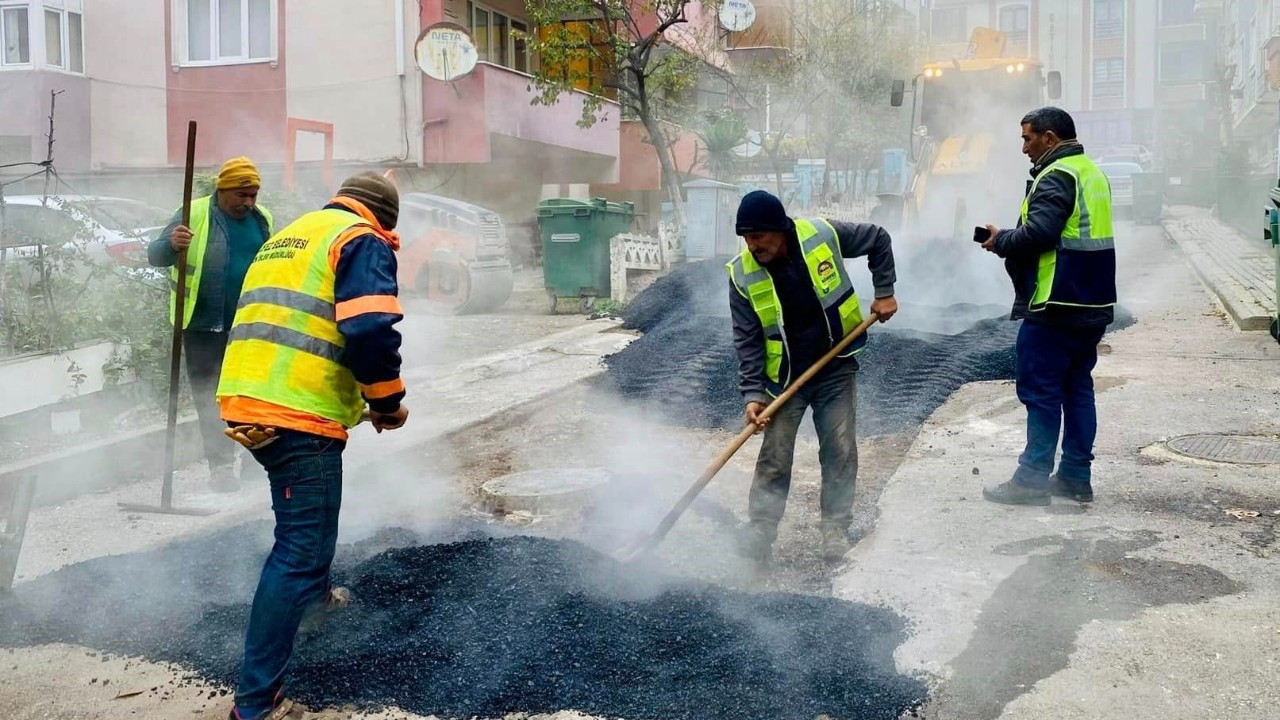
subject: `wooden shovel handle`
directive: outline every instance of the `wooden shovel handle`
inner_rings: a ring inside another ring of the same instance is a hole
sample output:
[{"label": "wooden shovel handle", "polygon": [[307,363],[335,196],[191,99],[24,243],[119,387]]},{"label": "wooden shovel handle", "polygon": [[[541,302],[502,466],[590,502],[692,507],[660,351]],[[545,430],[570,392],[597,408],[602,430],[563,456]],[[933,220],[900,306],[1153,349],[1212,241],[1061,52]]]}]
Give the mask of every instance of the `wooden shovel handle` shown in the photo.
[{"label": "wooden shovel handle", "polygon": [[[733,456],[759,429],[754,423],[748,423],[725,449],[712,461],[661,522],[652,537],[650,547],[657,544],[674,525],[696,497]],[[865,320],[851,331],[772,401],[759,416],[761,420],[769,418],[832,360],[841,353],[870,327],[879,317],[871,312]]]}]

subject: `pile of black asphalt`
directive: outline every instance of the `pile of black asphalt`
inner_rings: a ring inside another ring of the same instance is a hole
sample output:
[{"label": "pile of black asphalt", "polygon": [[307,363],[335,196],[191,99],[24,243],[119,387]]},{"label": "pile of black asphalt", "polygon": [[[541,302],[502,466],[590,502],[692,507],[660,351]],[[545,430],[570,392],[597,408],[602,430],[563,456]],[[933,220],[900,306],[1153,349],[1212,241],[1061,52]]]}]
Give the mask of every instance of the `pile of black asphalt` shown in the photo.
[{"label": "pile of black asphalt", "polygon": [[[624,350],[607,358],[608,388],[629,401],[656,410],[672,422],[688,427],[736,430],[742,427],[744,404],[738,388],[738,366],[728,305],[728,279],[722,258],[681,265],[639,294],[622,314],[624,326],[644,333]],[[904,302],[896,319],[870,328],[865,349],[859,354],[857,431],[861,437],[898,433],[915,429],[961,386],[969,382],[1013,379],[1015,368],[1014,347],[1020,323],[1008,321],[1008,308],[990,304],[958,303],[946,306],[914,306]],[[1120,309],[1111,332],[1132,324],[1132,316]]]},{"label": "pile of black asphalt", "polygon": [[[525,537],[493,538],[472,534],[458,541],[430,544],[406,531],[385,531],[376,537],[340,548],[334,575],[354,592],[355,602],[299,636],[287,690],[292,698],[318,706],[393,707],[439,717],[500,717],[508,713],[572,710],[611,717],[663,720],[683,718],[810,719],[820,714],[839,719],[890,720],[921,704],[927,691],[919,681],[896,672],[892,653],[904,638],[903,621],[886,609],[808,595],[740,593],[663,574],[660,568],[624,566],[575,542]],[[270,545],[270,525],[257,523],[148,552],[104,557],[72,565],[18,586],[0,601],[0,647],[70,642],[108,653],[173,663],[186,670],[173,683],[206,682],[225,688],[234,685],[256,573]]]}]

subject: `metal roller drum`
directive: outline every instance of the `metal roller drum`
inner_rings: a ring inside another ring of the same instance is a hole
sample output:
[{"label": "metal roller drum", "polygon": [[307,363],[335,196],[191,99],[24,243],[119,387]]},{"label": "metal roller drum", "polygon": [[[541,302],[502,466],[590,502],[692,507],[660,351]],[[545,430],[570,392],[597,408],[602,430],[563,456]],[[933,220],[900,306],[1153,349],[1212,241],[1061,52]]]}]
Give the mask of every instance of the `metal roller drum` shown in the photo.
[{"label": "metal roller drum", "polygon": [[399,278],[403,289],[430,300],[433,309],[446,314],[476,314],[496,311],[507,302],[513,291],[514,279],[505,229],[497,213],[462,201],[423,193],[408,193],[402,196],[400,228],[403,244],[401,252]]}]

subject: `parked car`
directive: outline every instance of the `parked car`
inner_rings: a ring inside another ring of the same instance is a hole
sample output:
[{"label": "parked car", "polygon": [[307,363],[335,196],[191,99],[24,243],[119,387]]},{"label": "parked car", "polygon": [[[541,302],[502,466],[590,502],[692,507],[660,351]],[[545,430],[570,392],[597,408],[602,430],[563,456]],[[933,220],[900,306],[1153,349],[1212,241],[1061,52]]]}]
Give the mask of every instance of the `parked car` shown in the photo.
[{"label": "parked car", "polygon": [[1112,208],[1133,208],[1133,183],[1131,175],[1144,172],[1141,166],[1132,162],[1100,162],[1096,165],[1109,179],[1111,186]]},{"label": "parked car", "polygon": [[1136,144],[1122,144],[1108,147],[1096,158],[1096,162],[1124,162],[1135,163],[1141,167],[1142,171],[1150,170],[1154,161],[1153,153],[1144,146]]},{"label": "parked car", "polygon": [[108,261],[126,268],[144,268],[148,266],[146,254],[147,243],[158,235],[173,214],[169,211],[130,199],[100,196],[66,195],[49,196],[46,201],[41,195],[20,195],[4,197],[3,237],[0,242],[15,257],[33,257],[41,245],[56,245],[69,248],[80,242],[89,260]]}]

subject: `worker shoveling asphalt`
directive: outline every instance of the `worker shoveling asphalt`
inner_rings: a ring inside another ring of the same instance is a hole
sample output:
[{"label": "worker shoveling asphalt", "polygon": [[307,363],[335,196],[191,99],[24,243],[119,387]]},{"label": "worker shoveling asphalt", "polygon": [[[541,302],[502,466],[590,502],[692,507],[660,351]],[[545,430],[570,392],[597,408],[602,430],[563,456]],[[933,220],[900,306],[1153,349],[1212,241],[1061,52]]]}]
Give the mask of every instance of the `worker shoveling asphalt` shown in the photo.
[{"label": "worker shoveling asphalt", "polygon": [[[755,431],[765,431],[749,501],[749,528],[743,544],[745,554],[762,566],[768,565],[790,487],[795,438],[806,410],[812,408],[819,437],[822,472],[821,524],[824,559],[838,561],[848,550],[857,467],[856,426],[856,356],[866,345],[865,329],[875,321],[887,322],[898,309],[893,295],[895,278],[891,240],[885,229],[869,224],[848,224],[821,219],[793,221],[779,200],[765,191],[754,191],[741,199],[735,229],[748,246],[728,265],[730,308],[739,365],[739,388],[745,401],[746,427],[694,484],[651,537],[619,551],[619,558],[634,558],[659,542],[693,498]],[[876,294],[867,321],[843,259],[868,256]]]}]

